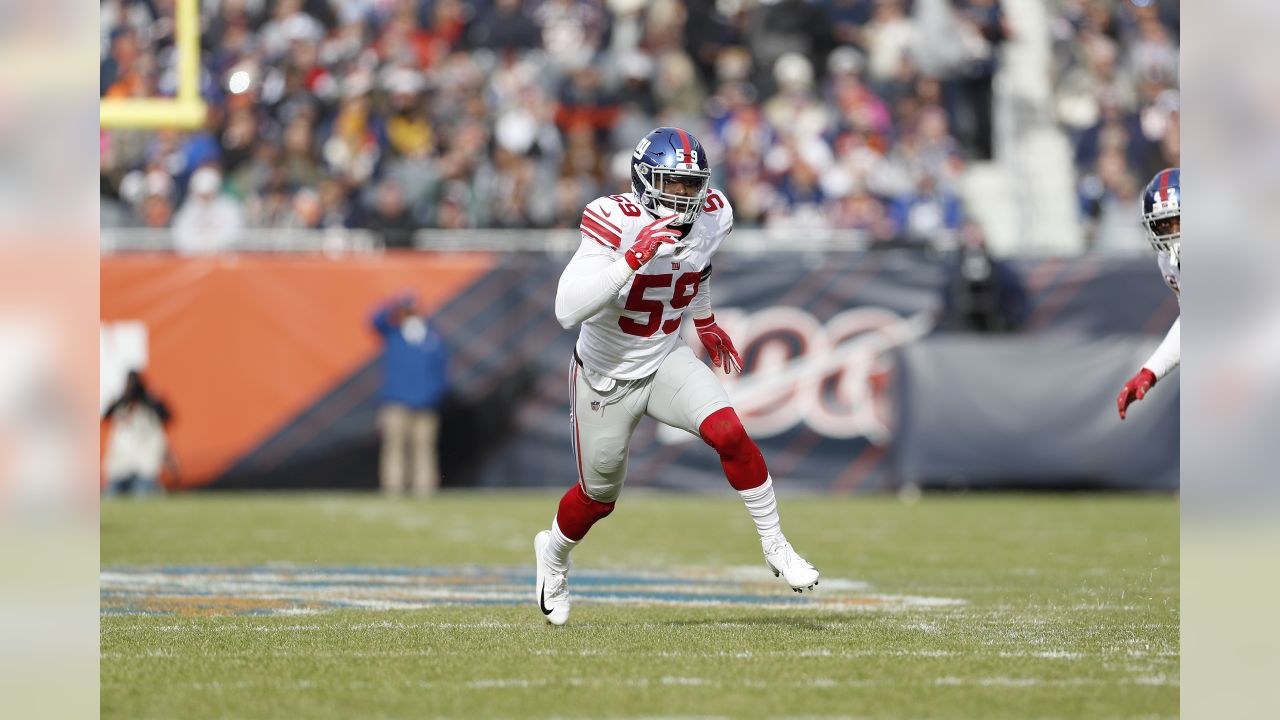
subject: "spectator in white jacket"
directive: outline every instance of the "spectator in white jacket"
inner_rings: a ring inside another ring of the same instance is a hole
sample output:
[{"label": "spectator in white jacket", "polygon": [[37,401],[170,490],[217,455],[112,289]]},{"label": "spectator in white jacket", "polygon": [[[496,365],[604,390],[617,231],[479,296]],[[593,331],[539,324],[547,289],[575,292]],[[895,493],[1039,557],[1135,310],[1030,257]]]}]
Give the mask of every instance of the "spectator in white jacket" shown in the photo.
[{"label": "spectator in white jacket", "polygon": [[230,251],[238,239],[244,226],[244,215],[239,203],[232,198],[221,193],[222,178],[220,172],[212,167],[206,166],[195,171],[190,179],[187,198],[175,215],[173,221],[174,250],[182,254],[203,254]]}]

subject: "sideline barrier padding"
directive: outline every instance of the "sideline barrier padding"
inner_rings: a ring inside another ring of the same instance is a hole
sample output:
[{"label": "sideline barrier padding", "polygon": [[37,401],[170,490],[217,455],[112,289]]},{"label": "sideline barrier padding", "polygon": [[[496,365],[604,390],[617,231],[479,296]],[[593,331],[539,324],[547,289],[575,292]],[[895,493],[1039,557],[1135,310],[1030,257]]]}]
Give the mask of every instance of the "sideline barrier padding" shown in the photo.
[{"label": "sideline barrier padding", "polygon": [[[842,492],[890,489],[905,480],[943,486],[1105,487],[1174,489],[1177,481],[1177,375],[1170,377],[1123,425],[1115,416],[1114,395],[1177,315],[1178,307],[1150,259],[1077,258],[1019,262],[1032,301],[1027,332],[1011,337],[956,336],[931,331],[943,277],[937,261],[901,250],[866,253],[728,255],[716,261],[712,292],[718,320],[733,337],[751,372],[722,380],[777,477],[790,488]],[[577,477],[570,448],[566,381],[575,331],[562,330],[552,314],[555,290],[565,259],[536,254],[391,254],[376,257],[248,256],[208,259],[121,255],[103,258],[103,320],[143,320],[149,329],[151,382],[175,407],[174,441],[186,484],[225,488],[372,488],[376,486],[377,339],[366,326],[373,306],[394,293],[412,287],[437,314],[434,321],[454,350],[454,371],[442,429],[441,454],[445,486],[564,487]],[[715,455],[699,439],[645,420],[635,434],[627,486],[717,491],[726,487]],[[1137,465],[1115,462],[1111,438],[1139,435],[1148,451]],[[1011,457],[1011,449],[1025,451],[1018,466],[984,467],[973,459]],[[682,331],[700,353],[688,321]],[[952,428],[953,445],[936,442]]]},{"label": "sideline barrier padding", "polygon": [[209,258],[182,258],[169,255],[120,255],[104,257],[101,264],[102,322],[141,321],[147,329],[149,384],[170,403],[175,416],[170,438],[182,470],[182,485],[208,483],[263,443],[376,356],[379,341],[369,328],[369,317],[378,303],[402,291],[413,290],[427,308],[438,308],[494,266],[488,254],[427,255],[390,253],[380,256],[329,259],[319,256],[232,256]]}]

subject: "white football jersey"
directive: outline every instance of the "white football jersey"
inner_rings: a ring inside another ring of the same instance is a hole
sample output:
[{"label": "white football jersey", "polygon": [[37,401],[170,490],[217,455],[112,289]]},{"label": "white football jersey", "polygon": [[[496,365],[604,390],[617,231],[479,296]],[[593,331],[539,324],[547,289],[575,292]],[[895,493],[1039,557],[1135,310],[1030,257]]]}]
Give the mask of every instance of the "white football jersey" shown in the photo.
[{"label": "white football jersey", "polygon": [[[1180,318],[1173,323],[1162,342],[1142,366],[1154,374],[1159,381],[1180,365]],[[1158,265],[1165,283],[1174,293],[1180,306],[1180,266],[1168,253],[1158,252]]]},{"label": "white football jersey", "polygon": [[[681,342],[680,330],[684,314],[709,275],[712,256],[733,227],[733,211],[723,193],[711,188],[703,210],[687,232],[675,245],[663,245],[653,259],[639,269],[599,311],[583,321],[576,348],[586,370],[619,380],[639,379],[654,374],[662,360]],[[655,222],[629,194],[600,197],[586,206],[581,221],[582,244],[565,273],[586,272],[599,267],[598,263],[578,262],[580,258],[606,256],[612,260],[620,259],[646,225]]]},{"label": "white football jersey", "polygon": [[1164,252],[1157,253],[1158,261],[1158,265],[1165,283],[1178,297],[1180,303],[1180,266],[1173,260],[1172,256]]}]

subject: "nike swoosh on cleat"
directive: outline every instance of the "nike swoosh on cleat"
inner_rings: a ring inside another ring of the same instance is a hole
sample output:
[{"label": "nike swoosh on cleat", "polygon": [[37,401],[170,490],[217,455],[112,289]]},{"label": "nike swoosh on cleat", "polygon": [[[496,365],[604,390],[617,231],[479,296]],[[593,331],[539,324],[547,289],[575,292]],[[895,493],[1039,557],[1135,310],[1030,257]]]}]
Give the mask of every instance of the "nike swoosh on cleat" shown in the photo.
[{"label": "nike swoosh on cleat", "polygon": [[540,598],[539,597],[541,610],[545,616],[549,616],[552,611],[546,607],[545,602],[545,586],[541,587],[539,592]]}]

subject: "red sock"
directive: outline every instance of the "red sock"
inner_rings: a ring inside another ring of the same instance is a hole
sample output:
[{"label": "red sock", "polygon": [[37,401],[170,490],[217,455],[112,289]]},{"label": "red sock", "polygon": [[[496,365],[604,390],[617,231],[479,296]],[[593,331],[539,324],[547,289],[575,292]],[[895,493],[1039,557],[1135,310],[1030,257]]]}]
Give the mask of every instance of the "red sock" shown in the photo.
[{"label": "red sock", "polygon": [[560,502],[556,518],[556,522],[564,536],[576,542],[581,540],[595,522],[607,516],[613,511],[615,503],[604,503],[591,499],[583,490],[581,484],[576,484],[565,493]]},{"label": "red sock", "polygon": [[728,481],[735,490],[741,491],[756,488],[762,485],[768,477],[768,471],[762,454],[754,442],[748,435],[735,411],[727,406],[710,415],[699,427],[700,434],[704,441],[716,450]]}]

